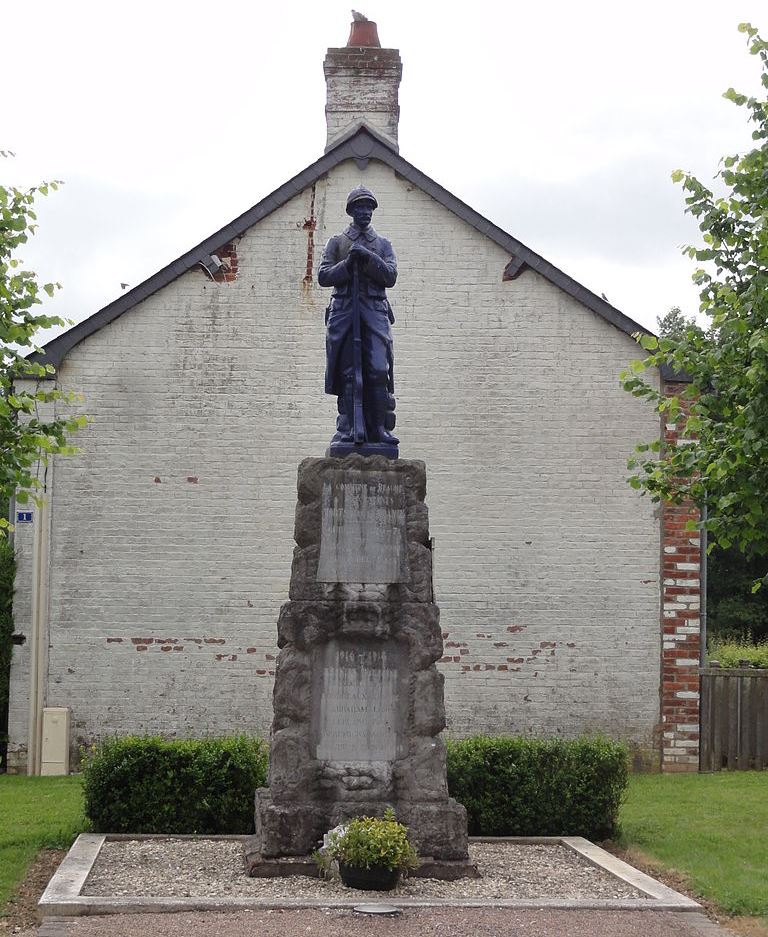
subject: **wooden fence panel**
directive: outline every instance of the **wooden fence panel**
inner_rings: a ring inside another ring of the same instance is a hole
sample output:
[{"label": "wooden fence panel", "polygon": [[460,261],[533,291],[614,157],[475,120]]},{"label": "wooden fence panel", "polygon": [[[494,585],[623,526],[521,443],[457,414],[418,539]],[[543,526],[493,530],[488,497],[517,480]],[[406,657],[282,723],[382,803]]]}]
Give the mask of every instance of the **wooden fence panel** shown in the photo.
[{"label": "wooden fence panel", "polygon": [[728,669],[712,667],[701,669],[701,728],[700,767],[702,771],[767,769],[768,765],[768,669]]}]

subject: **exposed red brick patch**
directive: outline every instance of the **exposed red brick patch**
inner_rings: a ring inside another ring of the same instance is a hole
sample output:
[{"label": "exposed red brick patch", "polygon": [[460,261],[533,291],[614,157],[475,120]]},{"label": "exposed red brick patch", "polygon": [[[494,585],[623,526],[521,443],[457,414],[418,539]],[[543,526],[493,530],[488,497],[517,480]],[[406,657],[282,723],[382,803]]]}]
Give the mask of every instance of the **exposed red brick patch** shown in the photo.
[{"label": "exposed red brick patch", "polygon": [[524,630],[525,626],[515,625],[511,625],[506,628],[507,632],[512,633],[518,633]]},{"label": "exposed red brick patch", "polygon": [[225,639],[219,638],[205,638],[204,640],[205,644],[214,645],[221,645],[225,644]]},{"label": "exposed red brick patch", "polygon": [[148,645],[153,643],[153,638],[131,638],[131,642],[135,645]]},{"label": "exposed red brick patch", "polygon": [[123,643],[124,638],[116,637],[108,637],[107,639],[107,643]]},{"label": "exposed red brick patch", "polygon": [[275,660],[275,656],[271,654],[267,653],[264,658],[269,661],[273,661]]},{"label": "exposed red brick patch", "polygon": [[257,653],[257,648],[255,647],[250,647],[246,649],[246,653],[249,654]]},{"label": "exposed red brick patch", "polygon": [[187,476],[187,479],[186,479],[188,483],[197,484],[199,483],[199,477],[197,476]]},{"label": "exposed red brick patch", "polygon": [[156,483],[161,483],[161,479],[159,476],[155,476],[153,480],[155,484]]},{"label": "exposed red brick patch", "polygon": [[222,262],[223,266],[213,275],[212,279],[218,283],[224,283],[236,281],[238,274],[238,259],[237,250],[234,242],[229,242],[212,251]]},{"label": "exposed red brick patch", "polygon": [[303,280],[304,287],[312,286],[313,281],[314,253],[314,235],[317,224],[317,220],[315,213],[316,184],[313,183],[311,188],[309,212],[309,218],[305,219],[303,226],[303,230],[307,232],[307,252],[305,274]]}]

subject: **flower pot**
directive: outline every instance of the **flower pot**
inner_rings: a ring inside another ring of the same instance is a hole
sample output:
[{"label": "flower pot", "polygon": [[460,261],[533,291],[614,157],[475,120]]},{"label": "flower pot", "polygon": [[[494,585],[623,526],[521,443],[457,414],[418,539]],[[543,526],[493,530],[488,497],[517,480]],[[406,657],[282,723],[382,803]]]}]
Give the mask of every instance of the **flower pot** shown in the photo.
[{"label": "flower pot", "polygon": [[339,872],[343,884],[348,887],[365,890],[388,891],[394,889],[400,880],[400,869],[391,870],[383,866],[374,866],[370,868],[363,868],[350,866],[339,861]]}]

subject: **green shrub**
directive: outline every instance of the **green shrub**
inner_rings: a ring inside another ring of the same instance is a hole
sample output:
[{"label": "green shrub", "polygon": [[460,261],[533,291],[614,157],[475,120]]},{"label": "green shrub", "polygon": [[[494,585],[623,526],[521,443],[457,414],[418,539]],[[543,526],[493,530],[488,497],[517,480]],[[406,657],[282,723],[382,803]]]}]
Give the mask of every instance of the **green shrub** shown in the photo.
[{"label": "green shrub", "polygon": [[741,659],[749,661],[748,667],[768,668],[768,642],[754,643],[748,640],[725,640],[723,641],[713,641],[708,648],[708,659],[718,661],[722,667],[729,668],[739,667]]},{"label": "green shrub", "polygon": [[83,765],[85,812],[96,832],[154,833],[246,834],[254,830],[254,790],[265,785],[268,756],[265,742],[243,736],[194,740],[166,740],[159,737],[129,737],[111,737],[86,753]]},{"label": "green shrub", "polygon": [[407,836],[407,827],[396,821],[394,812],[389,807],[382,818],[365,816],[352,819],[330,834],[327,845],[314,854],[321,871],[328,872],[330,862],[335,861],[354,868],[369,869],[373,867],[383,867],[391,871],[397,869],[404,873],[418,865],[418,857]]},{"label": "green shrub", "polygon": [[619,809],[628,781],[628,751],[626,745],[598,737],[584,737],[573,740],[542,740],[514,737],[475,737],[448,743],[448,783],[450,794],[467,808],[469,835],[498,836],[578,835],[597,841],[610,837],[617,827]]}]

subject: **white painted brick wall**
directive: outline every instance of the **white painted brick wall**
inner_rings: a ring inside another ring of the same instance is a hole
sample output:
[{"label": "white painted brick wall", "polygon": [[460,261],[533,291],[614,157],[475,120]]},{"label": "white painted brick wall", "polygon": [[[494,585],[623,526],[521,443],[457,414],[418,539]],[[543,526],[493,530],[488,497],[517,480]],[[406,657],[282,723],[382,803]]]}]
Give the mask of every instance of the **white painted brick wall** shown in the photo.
[{"label": "white painted brick wall", "polygon": [[[659,432],[654,415],[618,387],[617,373],[636,353],[633,341],[529,270],[514,282],[501,282],[507,254],[380,163],[361,172],[350,161],[317,184],[315,270],[325,240],[348,222],[342,210],[348,189],[363,182],[375,190],[381,207],[373,222],[395,244],[401,276],[390,296],[395,309],[397,412],[402,457],[426,460],[432,535],[436,538],[436,589],[446,641],[446,698],[451,732],[567,734],[600,729],[650,748],[659,718],[659,528],[650,503],[625,485],[625,462],[634,442]],[[77,742],[112,732],[156,732],[185,735],[269,730],[277,613],[289,583],[297,463],[323,453],[333,429],[335,400],[323,394],[325,290],[305,284],[309,190],[258,224],[239,242],[239,280],[213,284],[202,271],[191,271],[70,351],[61,370],[61,384],[81,391],[93,423],[79,435],[82,456],[57,460],[50,576],[50,655],[46,705],[71,706]],[[11,750],[25,745],[24,647],[14,656]],[[23,629],[29,603],[30,547],[21,533],[16,626]]]}]

